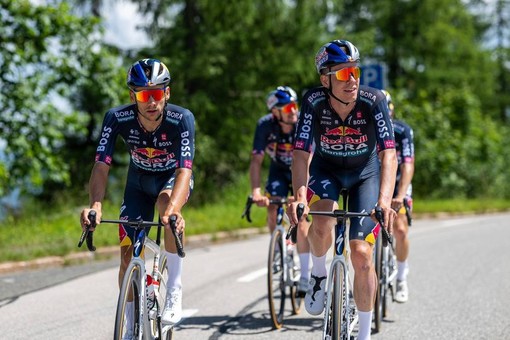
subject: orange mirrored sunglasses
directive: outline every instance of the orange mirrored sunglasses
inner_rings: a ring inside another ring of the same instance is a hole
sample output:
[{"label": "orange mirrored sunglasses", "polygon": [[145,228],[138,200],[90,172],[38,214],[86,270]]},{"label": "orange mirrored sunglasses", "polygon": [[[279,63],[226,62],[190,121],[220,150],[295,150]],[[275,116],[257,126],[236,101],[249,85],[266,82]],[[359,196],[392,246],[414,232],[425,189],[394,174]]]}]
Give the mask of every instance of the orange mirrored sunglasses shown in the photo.
[{"label": "orange mirrored sunglasses", "polygon": [[149,101],[151,96],[156,102],[163,99],[165,95],[165,88],[161,88],[157,89],[143,90],[135,91],[137,90],[132,90],[135,94],[137,101],[142,102],[144,103]]},{"label": "orange mirrored sunglasses", "polygon": [[289,102],[291,103],[286,104],[278,109],[285,114],[291,114],[298,110],[298,108],[297,103],[293,102]]},{"label": "orange mirrored sunglasses", "polygon": [[326,73],[324,74],[329,75],[335,75],[337,80],[343,81],[347,81],[350,79],[351,73],[354,78],[355,79],[359,79],[361,74],[361,70],[358,66],[354,66],[352,67],[348,67],[338,70]]}]

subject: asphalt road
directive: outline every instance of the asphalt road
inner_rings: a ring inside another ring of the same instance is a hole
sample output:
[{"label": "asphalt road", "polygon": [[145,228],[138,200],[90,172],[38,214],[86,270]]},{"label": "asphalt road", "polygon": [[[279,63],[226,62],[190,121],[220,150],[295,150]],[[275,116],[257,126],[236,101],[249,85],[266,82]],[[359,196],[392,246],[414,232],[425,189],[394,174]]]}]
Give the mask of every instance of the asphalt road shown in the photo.
[{"label": "asphalt road", "polygon": [[[372,335],[373,339],[510,339],[510,243],[508,236],[510,213],[435,220],[416,220],[410,232],[411,245],[409,282],[410,300],[405,304],[390,303],[390,314],[383,323],[381,333]],[[175,332],[175,339],[320,339],[321,318],[309,316],[305,310],[294,316],[290,315],[290,308],[283,329],[275,331],[271,329],[266,298],[265,266],[269,235],[251,237],[246,240],[188,250],[183,269],[184,299],[183,303],[185,318]],[[112,339],[117,293],[117,259],[78,266],[25,272],[0,276],[0,339]]]}]

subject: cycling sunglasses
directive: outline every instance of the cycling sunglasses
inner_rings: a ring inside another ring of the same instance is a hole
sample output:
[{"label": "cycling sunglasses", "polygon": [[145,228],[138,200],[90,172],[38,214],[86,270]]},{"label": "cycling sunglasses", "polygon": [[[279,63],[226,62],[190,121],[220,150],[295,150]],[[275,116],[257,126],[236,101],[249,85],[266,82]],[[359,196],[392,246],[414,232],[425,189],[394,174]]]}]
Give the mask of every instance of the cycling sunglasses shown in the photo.
[{"label": "cycling sunglasses", "polygon": [[351,74],[355,79],[359,79],[361,74],[361,70],[358,66],[354,66],[352,67],[348,67],[338,70],[326,73],[324,74],[329,75],[335,75],[337,80],[344,81],[348,81],[350,78]]},{"label": "cycling sunglasses", "polygon": [[298,108],[297,103],[293,102],[290,102],[290,103],[283,105],[285,106],[279,107],[279,109],[280,111],[285,114],[291,114],[298,110]]},{"label": "cycling sunglasses", "polygon": [[160,89],[141,90],[137,91],[133,89],[132,91],[135,93],[135,98],[136,96],[137,101],[142,102],[144,103],[149,101],[151,96],[155,101],[158,101],[164,98],[165,94],[165,88],[158,88]]}]

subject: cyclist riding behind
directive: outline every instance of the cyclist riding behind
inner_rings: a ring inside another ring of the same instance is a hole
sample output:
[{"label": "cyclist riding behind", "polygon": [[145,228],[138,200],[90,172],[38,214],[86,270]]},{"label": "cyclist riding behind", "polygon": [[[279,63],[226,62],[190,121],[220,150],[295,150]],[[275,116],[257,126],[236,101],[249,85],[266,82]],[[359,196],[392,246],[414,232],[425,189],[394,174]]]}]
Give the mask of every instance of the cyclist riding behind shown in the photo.
[{"label": "cyclist riding behind", "polygon": [[395,144],[398,162],[398,167],[394,194],[392,201],[392,207],[398,214],[394,226],[394,232],[397,243],[396,244],[397,268],[397,289],[395,299],[397,302],[404,303],[408,301],[408,292],[407,277],[409,269],[408,260],[409,248],[408,229],[409,227],[404,204],[404,198],[408,204],[408,209],[412,209],[412,180],[414,173],[414,150],[413,131],[411,127],[403,121],[396,119],[394,112],[394,106],[391,96],[388,91],[382,90],[386,97],[391,118],[393,123],[395,138]]},{"label": "cyclist riding behind", "polygon": [[[270,113],[259,119],[255,132],[250,167],[250,177],[253,202],[260,206],[267,206],[267,222],[271,234],[276,226],[276,205],[269,205],[269,198],[273,199],[286,197],[292,192],[291,173],[290,168],[292,160],[292,151],[298,113],[297,95],[293,89],[287,86],[278,86],[275,90],[270,92],[267,97],[266,104]],[[307,291],[309,278],[310,250],[307,238],[308,222],[304,220],[298,225],[297,246],[301,268],[301,277],[297,289],[303,295]],[[266,151],[270,155],[271,161],[265,191],[266,195],[262,194],[260,186],[261,182],[261,169]]]},{"label": "cyclist riding behind", "polygon": [[[359,212],[372,212],[372,218],[350,218],[350,239],[351,261],[355,271],[354,282],[354,296],[359,316],[359,340],[370,339],[372,313],[377,286],[377,279],[372,259],[373,248],[381,226],[375,223],[374,208],[379,205],[382,209],[385,223],[390,233],[396,214],[391,208],[391,200],[394,188],[397,163],[392,126],[384,94],[378,89],[360,85],[359,51],[351,42],[344,40],[334,40],[322,46],[316,54],[315,62],[322,86],[309,90],[304,96],[296,134],[292,167],[292,181],[296,199],[287,209],[291,223],[297,223],[296,207],[300,202],[305,205],[304,219],[309,210],[330,211],[337,209],[341,189],[346,188],[349,192],[348,210]],[[314,216],[308,235],[312,256],[312,267],[309,289],[305,297],[305,307],[311,315],[320,315],[324,308],[327,270],[326,265],[327,252],[332,243],[332,229],[336,223],[335,217]]]},{"label": "cyclist riding behind", "polygon": [[[126,144],[130,155],[130,160],[123,200],[120,210],[120,220],[140,219],[153,221],[155,207],[158,208],[160,218],[165,228],[164,236],[168,268],[168,277],[166,303],[162,318],[163,324],[174,324],[182,318],[182,284],[181,280],[182,260],[177,254],[174,237],[169,228],[169,217],[174,214],[177,218],[177,233],[184,233],[185,223],[180,211],[188,199],[193,187],[192,170],[194,151],[195,122],[193,115],[188,109],[169,103],[171,78],[168,68],[158,59],[142,59],[134,63],[130,68],[127,75],[127,84],[132,103],[110,109],[105,115],[89,184],[90,208],[81,211],[81,223],[83,228],[90,224],[88,213],[92,210],[97,211],[97,222],[101,220],[103,202],[116,139],[120,135]],[[132,256],[135,229],[127,225],[119,225],[119,232],[121,260],[118,279],[120,285]],[[133,318],[133,302],[127,304],[127,318]]]}]

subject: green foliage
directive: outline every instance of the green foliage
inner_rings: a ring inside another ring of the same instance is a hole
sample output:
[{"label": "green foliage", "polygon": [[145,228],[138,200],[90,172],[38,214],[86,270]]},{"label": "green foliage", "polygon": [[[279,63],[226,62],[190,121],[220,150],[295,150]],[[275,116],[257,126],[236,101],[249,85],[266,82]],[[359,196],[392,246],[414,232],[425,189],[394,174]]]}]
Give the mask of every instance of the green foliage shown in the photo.
[{"label": "green foliage", "polygon": [[[135,2],[148,17],[146,29],[155,43],[154,47],[139,51],[122,51],[103,44],[100,11],[102,1],[68,1],[92,9],[92,14],[75,15],[67,0],[48,1],[49,5],[34,5],[28,0],[0,0],[1,33],[0,72],[0,101],[3,111],[0,121],[0,132],[7,159],[0,164],[0,194],[17,185],[41,194],[40,198],[53,200],[65,190],[82,195],[89,176],[100,124],[108,108],[129,102],[124,79],[128,64],[141,57],[158,57],[169,66],[173,79],[171,101],[192,110],[197,122],[195,174],[195,190],[190,203],[196,207],[223,198],[225,189],[247,173],[254,130],[257,119],[266,113],[265,96],[278,85],[287,84],[300,92],[319,83],[314,64],[315,51],[324,43],[336,38],[350,39],[360,50],[363,62],[382,62],[388,65],[390,89],[399,113],[414,128],[416,139],[416,159],[415,192],[422,197],[509,197],[510,158],[508,126],[502,113],[510,103],[508,62],[510,54],[508,47],[500,46],[493,51],[483,44],[485,35],[492,22],[490,17],[476,10],[477,1],[445,0],[358,0],[311,1],[261,0],[214,1],[210,0],[145,0]],[[122,191],[127,156],[119,142],[108,188],[109,197],[117,200]],[[249,187],[237,188],[243,195]],[[124,63],[124,53],[129,56],[129,61]]]}]

